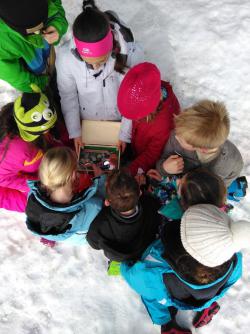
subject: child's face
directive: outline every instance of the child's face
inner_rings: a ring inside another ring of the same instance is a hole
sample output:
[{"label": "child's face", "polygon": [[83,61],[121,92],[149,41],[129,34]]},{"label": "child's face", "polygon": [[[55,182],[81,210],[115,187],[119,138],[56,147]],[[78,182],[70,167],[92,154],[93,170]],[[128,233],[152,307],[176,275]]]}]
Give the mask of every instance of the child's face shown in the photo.
[{"label": "child's face", "polygon": [[92,65],[93,69],[96,70],[100,68],[100,67],[106,63],[110,55],[110,52],[102,56],[98,57],[83,57],[82,55],[82,58],[87,64]]},{"label": "child's face", "polygon": [[180,136],[175,135],[175,137],[178,142],[183,149],[190,151],[195,151],[197,148],[189,144]]}]

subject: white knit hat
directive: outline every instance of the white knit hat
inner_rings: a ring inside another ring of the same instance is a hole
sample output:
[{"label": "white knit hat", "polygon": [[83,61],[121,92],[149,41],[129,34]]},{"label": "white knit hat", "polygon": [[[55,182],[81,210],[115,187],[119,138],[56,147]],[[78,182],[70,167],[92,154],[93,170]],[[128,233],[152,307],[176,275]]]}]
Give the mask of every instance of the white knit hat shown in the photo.
[{"label": "white knit hat", "polygon": [[233,222],[231,218],[225,213],[215,206],[208,204],[199,204],[191,207],[185,212],[182,218],[180,231],[182,243],[186,251],[199,262],[204,265],[210,267],[214,267],[222,264],[231,258],[234,253],[245,247],[250,246],[250,222],[246,221],[241,221]]}]

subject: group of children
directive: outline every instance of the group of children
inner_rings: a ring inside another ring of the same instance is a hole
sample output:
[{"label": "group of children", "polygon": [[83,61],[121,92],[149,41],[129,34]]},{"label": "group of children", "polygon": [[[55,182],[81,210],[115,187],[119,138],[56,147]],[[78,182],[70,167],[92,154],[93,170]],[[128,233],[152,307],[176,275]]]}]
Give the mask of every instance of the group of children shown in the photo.
[{"label": "group of children", "polygon": [[[198,311],[192,323],[196,328],[206,325],[219,310],[218,300],[241,277],[242,263],[240,249],[246,246],[250,235],[250,223],[246,221],[233,221],[225,210],[228,195],[232,200],[244,196],[247,184],[244,178],[239,178],[243,165],[241,154],[234,144],[227,139],[230,131],[230,120],[224,104],[207,100],[201,101],[182,111],[170,84],[161,80],[160,72],[153,63],[143,62],[143,52],[139,44],[135,42],[131,31],[113,11],[101,12],[92,0],[83,0],[83,11],[74,21],[72,39],[56,50],[56,72],[53,67],[54,44],[58,43],[68,26],[60,0],[7,0],[2,0],[0,6],[0,78],[23,92],[15,101],[3,107],[0,114],[0,207],[23,212],[27,215],[26,225],[29,230],[50,246],[62,241],[74,245],[82,245],[87,241],[92,248],[103,251],[109,262],[109,273],[122,275],[131,287],[140,295],[153,322],[160,325],[162,334],[187,334],[192,332],[178,325],[175,318],[178,309]],[[106,175],[98,166],[92,165],[95,176],[92,180],[77,171],[77,156],[82,145],[81,128],[81,119],[122,121],[118,145],[122,154],[122,167]],[[65,139],[63,118],[71,141]],[[55,83],[56,74],[59,96]]]}]

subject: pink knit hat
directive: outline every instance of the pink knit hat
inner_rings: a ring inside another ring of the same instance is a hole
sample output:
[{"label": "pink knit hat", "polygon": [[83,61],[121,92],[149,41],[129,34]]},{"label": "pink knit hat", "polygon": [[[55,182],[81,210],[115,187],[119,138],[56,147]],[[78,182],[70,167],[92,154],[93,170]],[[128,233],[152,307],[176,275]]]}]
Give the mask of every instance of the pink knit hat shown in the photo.
[{"label": "pink knit hat", "polygon": [[125,117],[133,120],[140,119],[146,116],[155,111],[160,101],[161,97],[161,81],[160,72],[158,68],[152,63],[145,62],[135,66],[127,72],[120,86],[118,94],[118,98],[117,102],[120,113]]}]

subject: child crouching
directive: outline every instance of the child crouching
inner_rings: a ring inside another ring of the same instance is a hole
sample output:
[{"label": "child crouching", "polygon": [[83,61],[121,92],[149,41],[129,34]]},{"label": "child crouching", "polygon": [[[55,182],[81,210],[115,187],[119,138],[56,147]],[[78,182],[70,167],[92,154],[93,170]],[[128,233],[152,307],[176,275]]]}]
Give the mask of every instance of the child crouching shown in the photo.
[{"label": "child crouching", "polygon": [[26,209],[27,219],[26,223],[29,230],[38,235],[53,241],[66,241],[78,245],[85,243],[85,239],[89,226],[101,209],[102,205],[102,199],[101,192],[104,185],[104,181],[103,177],[95,179],[90,187],[85,190],[81,191],[77,171],[77,156],[70,148],[64,147],[50,149],[44,156],[39,169],[39,174],[40,182],[36,181],[29,181],[29,185],[31,190]]},{"label": "child crouching", "polygon": [[140,261],[132,265],[128,262],[121,263],[121,273],[130,286],[140,295],[153,322],[162,325],[161,334],[191,334],[190,330],[179,326],[175,317],[178,309],[183,310],[196,310],[197,314],[193,320],[193,326],[198,328],[207,324],[218,311],[220,307],[217,302],[226,292],[241,276],[242,265],[241,254],[235,252],[248,245],[250,234],[250,222],[243,221],[235,223],[221,210],[226,194],[226,188],[222,179],[204,168],[199,168],[186,174],[178,183],[178,194],[180,198],[179,213],[176,205],[173,206],[173,201],[166,205],[164,212],[168,222],[161,227],[160,239],[151,244],[143,254]]},{"label": "child crouching", "polygon": [[99,250],[103,250],[106,257],[113,261],[135,260],[139,259],[142,254],[151,242],[155,240],[159,225],[161,221],[161,217],[157,212],[159,205],[158,201],[149,194],[141,195],[138,183],[133,177],[123,172],[116,171],[108,177],[106,185],[106,193],[105,206],[95,219],[91,225],[87,235],[87,240],[92,248]]},{"label": "child crouching", "polygon": [[173,121],[174,115],[179,113],[180,105],[171,87],[170,83],[161,80],[161,75],[159,69],[152,63],[145,62],[135,66],[127,72],[120,86],[117,101],[119,110],[123,117],[132,120],[132,127],[131,148],[128,147],[123,156],[124,162],[129,162],[125,160],[130,160],[128,167],[130,173],[134,176],[140,174],[140,170],[146,173],[149,169],[154,167],[162,152],[165,144],[169,137],[170,132],[174,126]]},{"label": "child crouching", "polygon": [[193,310],[198,312],[193,320],[193,326],[197,328],[206,325],[219,310],[218,299],[224,296],[228,289],[242,276],[242,253],[237,253],[240,249],[248,246],[250,234],[250,224],[246,221],[233,222],[227,215],[214,205],[208,204],[199,204],[190,207],[179,222],[175,221],[166,224],[161,234],[161,238],[148,247],[142,256],[141,260],[133,265],[124,262],[121,266],[121,273],[129,285],[140,295],[153,322],[161,326],[161,334],[192,334],[191,330],[179,326],[175,317],[178,310]]},{"label": "child crouching", "polygon": [[157,169],[163,176],[180,174],[201,166],[207,168],[222,178],[227,187],[239,176],[243,167],[243,162],[241,154],[235,145],[227,139],[230,131],[230,124],[229,115],[225,107],[222,103],[204,100],[185,110],[175,117],[175,129],[171,134],[168,141],[165,146],[161,159],[157,162]]}]

